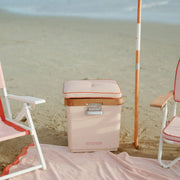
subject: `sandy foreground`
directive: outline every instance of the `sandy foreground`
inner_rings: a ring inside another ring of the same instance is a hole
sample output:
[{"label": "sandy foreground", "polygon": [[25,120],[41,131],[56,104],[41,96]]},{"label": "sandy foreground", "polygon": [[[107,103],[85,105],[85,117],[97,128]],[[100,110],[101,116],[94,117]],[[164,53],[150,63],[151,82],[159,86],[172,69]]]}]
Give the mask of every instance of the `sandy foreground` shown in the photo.
[{"label": "sandy foreground", "polygon": [[[99,20],[53,17],[39,17],[23,16],[1,12],[0,17],[1,28],[0,29],[0,59],[3,67],[8,93],[19,95],[28,95],[46,99],[46,103],[38,106],[32,111],[32,115],[39,138],[41,144],[50,144],[67,146],[67,127],[65,117],[65,109],[63,104],[62,87],[64,81],[75,79],[113,79],[117,80],[122,90],[125,102],[122,109],[121,130],[119,152],[125,151],[134,156],[141,156],[155,158],[157,157],[158,146],[162,117],[162,110],[150,107],[149,105],[154,98],[173,89],[173,84],[176,65],[180,56],[180,26],[151,23],[142,23],[142,36],[140,86],[140,107],[139,128],[139,150],[134,149],[133,142],[134,116],[134,89],[135,67],[136,22],[108,20]],[[16,156],[20,153],[22,148],[31,142],[31,138],[24,137],[19,140],[12,140],[0,143],[0,173],[5,166],[13,161]],[[164,159],[171,159],[179,154],[180,148],[166,145]],[[11,101],[12,108],[14,117],[20,109],[21,105]],[[169,105],[172,107],[172,100]]]}]

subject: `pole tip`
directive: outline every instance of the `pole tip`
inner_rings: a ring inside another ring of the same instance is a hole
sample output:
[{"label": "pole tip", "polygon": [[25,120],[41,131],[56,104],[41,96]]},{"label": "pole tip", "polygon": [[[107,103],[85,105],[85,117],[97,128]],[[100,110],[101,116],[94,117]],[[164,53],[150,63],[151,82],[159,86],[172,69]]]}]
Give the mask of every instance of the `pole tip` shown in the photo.
[{"label": "pole tip", "polygon": [[139,145],[136,143],[134,143],[135,148],[138,150],[139,150]]}]

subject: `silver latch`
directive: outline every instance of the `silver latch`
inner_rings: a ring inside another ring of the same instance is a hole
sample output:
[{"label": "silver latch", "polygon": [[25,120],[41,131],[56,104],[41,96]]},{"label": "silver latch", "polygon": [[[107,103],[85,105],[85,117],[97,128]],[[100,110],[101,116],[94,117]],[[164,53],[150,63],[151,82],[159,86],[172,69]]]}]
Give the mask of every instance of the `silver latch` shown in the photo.
[{"label": "silver latch", "polygon": [[89,115],[102,115],[102,104],[100,103],[91,103],[87,105],[87,107],[86,114]]}]

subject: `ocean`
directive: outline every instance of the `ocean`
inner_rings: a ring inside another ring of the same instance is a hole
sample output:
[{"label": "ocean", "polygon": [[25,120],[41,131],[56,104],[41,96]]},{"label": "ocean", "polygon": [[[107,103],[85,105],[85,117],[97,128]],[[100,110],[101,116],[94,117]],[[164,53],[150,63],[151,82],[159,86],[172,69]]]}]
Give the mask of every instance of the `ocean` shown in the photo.
[{"label": "ocean", "polygon": [[[0,0],[0,9],[15,13],[30,15],[47,16],[68,16],[89,18],[104,19],[111,19],[132,20],[136,20],[137,12],[137,0]],[[180,24],[180,0],[142,0],[142,21],[149,22],[157,22],[175,24]]]}]

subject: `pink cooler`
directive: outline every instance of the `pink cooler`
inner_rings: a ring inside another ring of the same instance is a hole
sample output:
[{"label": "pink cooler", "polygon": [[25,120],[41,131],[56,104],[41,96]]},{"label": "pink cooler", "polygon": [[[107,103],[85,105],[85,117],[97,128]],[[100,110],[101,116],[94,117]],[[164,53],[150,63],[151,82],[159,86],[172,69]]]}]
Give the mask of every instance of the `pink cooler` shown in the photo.
[{"label": "pink cooler", "polygon": [[119,146],[120,127],[121,111],[121,105],[123,104],[123,100],[120,88],[117,82],[113,80],[72,80],[64,83],[63,92],[64,96],[64,100],[66,108],[66,112],[68,128],[68,146],[71,152],[83,152],[92,151],[105,150],[116,151]]}]

